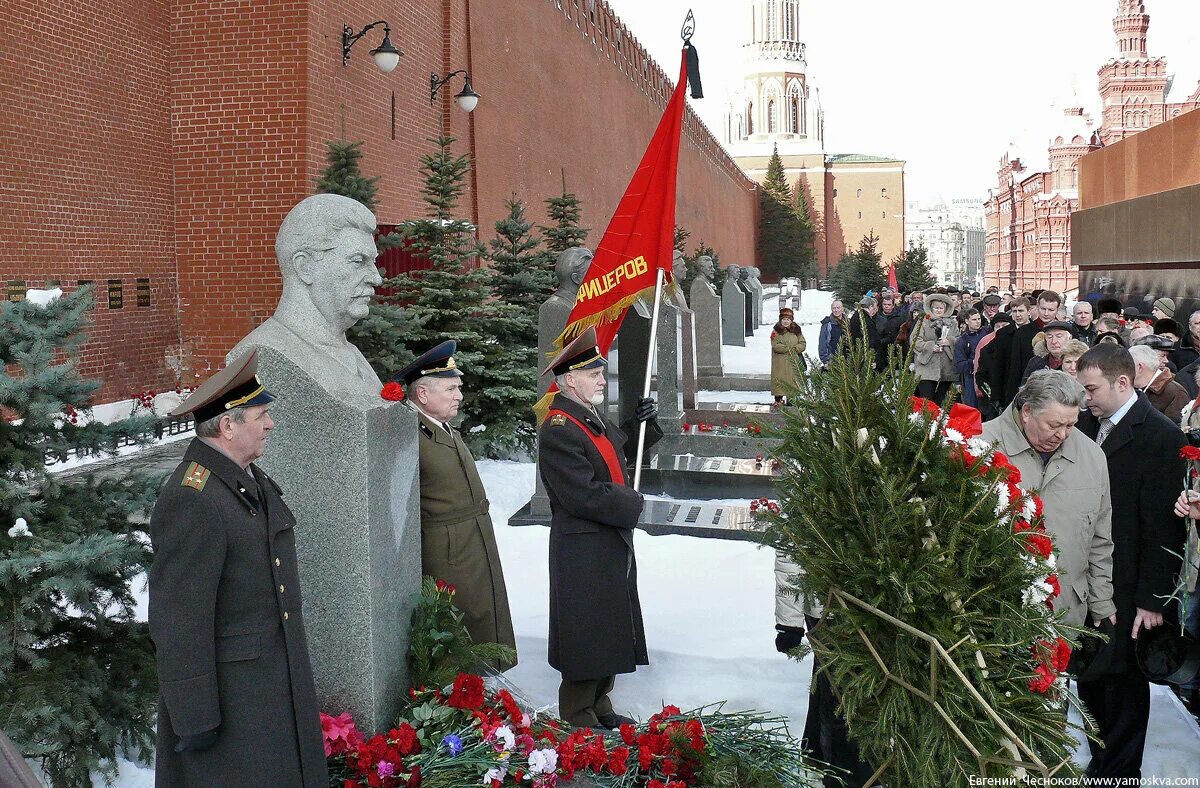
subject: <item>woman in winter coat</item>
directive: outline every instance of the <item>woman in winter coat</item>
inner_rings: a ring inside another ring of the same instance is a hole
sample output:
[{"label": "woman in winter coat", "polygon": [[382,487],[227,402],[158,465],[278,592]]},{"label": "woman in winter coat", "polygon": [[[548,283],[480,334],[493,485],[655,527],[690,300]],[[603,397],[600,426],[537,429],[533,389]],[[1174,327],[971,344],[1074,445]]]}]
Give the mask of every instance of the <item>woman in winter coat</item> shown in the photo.
[{"label": "woman in winter coat", "polygon": [[912,329],[915,370],[919,381],[917,395],[941,404],[949,390],[950,385],[958,379],[954,361],[955,344],[959,337],[958,321],[950,314],[953,304],[948,296],[935,293],[925,298],[928,313]]},{"label": "woman in winter coat", "polygon": [[771,376],[772,393],[777,404],[783,404],[787,396],[797,385],[796,376],[796,365],[802,363],[801,358],[806,349],[806,341],[799,326],[795,323],[793,310],[784,307],[779,314],[779,320],[773,329],[771,336],[772,355]]}]

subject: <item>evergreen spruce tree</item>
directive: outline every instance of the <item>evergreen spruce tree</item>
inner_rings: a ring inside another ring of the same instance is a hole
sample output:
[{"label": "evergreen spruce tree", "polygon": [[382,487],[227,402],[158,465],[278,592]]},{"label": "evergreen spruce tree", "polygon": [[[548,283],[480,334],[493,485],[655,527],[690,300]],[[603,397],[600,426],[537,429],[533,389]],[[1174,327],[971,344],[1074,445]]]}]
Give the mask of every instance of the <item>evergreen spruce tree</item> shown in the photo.
[{"label": "evergreen spruce tree", "polygon": [[673,248],[682,253],[686,253],[686,243],[691,234],[688,230],[678,225],[674,227],[673,240]]},{"label": "evergreen spruce tree", "polygon": [[532,225],[526,218],[523,203],[514,196],[506,204],[509,214],[495,224],[496,238],[490,242],[490,288],[494,298],[486,305],[483,323],[486,337],[482,367],[490,383],[489,397],[481,403],[479,418],[487,429],[468,436],[475,450],[489,457],[511,457],[532,452],[536,427],[533,409],[537,387],[538,309],[557,286],[553,270],[544,265],[544,255],[537,251],[541,241],[531,233]]},{"label": "evergreen spruce tree", "polygon": [[[475,432],[490,429],[483,414],[496,412],[498,403],[509,400],[513,394],[492,378],[483,360],[493,356],[490,346],[497,344],[493,337],[485,337],[485,306],[491,274],[478,263],[485,250],[475,237],[475,227],[458,215],[458,206],[470,167],[470,156],[452,153],[453,137],[444,136],[431,140],[436,150],[420,157],[420,170],[424,177],[422,198],[427,207],[427,218],[404,222],[397,229],[410,251],[428,261],[430,267],[401,274],[384,282],[385,295],[378,298],[382,303],[400,306],[421,324],[404,341],[409,353],[418,354],[445,340],[457,341],[456,360],[464,373],[464,400],[460,412],[462,431],[474,441]],[[496,383],[499,390],[489,390]]]},{"label": "evergreen spruce tree", "polygon": [[764,275],[773,278],[797,276],[808,277],[815,275],[815,256],[812,244],[814,233],[803,196],[800,195],[798,204],[787,181],[781,158],[776,145],[767,167],[767,174],[760,192],[760,213],[758,257]]},{"label": "evergreen spruce tree", "polygon": [[869,290],[880,290],[886,282],[886,277],[878,248],[879,238],[872,232],[860,241],[858,248],[852,253],[846,253],[830,271],[828,281],[830,286],[849,309]]},{"label": "evergreen spruce tree", "polygon": [[566,193],[565,188],[563,193],[556,197],[550,197],[545,200],[548,217],[553,224],[540,227],[552,263],[558,253],[567,249],[584,245],[591,228],[579,227],[582,211],[580,201],[574,193]]},{"label": "evergreen spruce tree", "polygon": [[[387,380],[411,361],[413,356],[407,346],[410,337],[420,330],[421,320],[396,304],[382,303],[378,297],[371,304],[368,316],[346,331],[348,339],[359,348],[381,378]],[[374,212],[376,208],[378,176],[368,177],[361,173],[362,142],[327,142],[327,168],[316,182],[317,192],[337,194],[355,199]],[[395,247],[402,243],[400,236],[394,232],[376,237],[376,244],[380,251]]]},{"label": "evergreen spruce tree", "polygon": [[86,412],[98,384],[81,378],[76,363],[87,311],[95,305],[90,285],[43,306],[27,301],[0,306],[0,405],[15,414],[11,419],[0,415],[0,726],[27,757],[39,759],[54,786],[90,786],[93,769],[114,778],[117,754],[148,761],[153,750],[157,687],[154,652],[146,624],[136,620],[131,582],[148,570],[152,558],[144,526],[131,523],[133,513],[148,515],[158,485],[145,479],[91,479],[66,484],[45,470],[44,454],[64,458],[72,448],[115,453],[120,439],[147,440],[153,432],[153,419],[144,416],[116,422],[76,424],[77,412]]},{"label": "evergreen spruce tree", "polygon": [[[846,354],[836,355],[821,375],[799,375],[780,432],[779,510],[761,515],[768,522],[769,543],[800,567],[793,590],[825,605],[825,616],[811,639],[822,670],[839,697],[839,708],[866,763],[880,770],[879,784],[917,788],[966,788],[977,777],[1017,777],[1012,761],[1025,761],[1031,776],[1077,776],[1071,754],[1077,745],[1066,716],[1065,666],[1076,631],[1054,615],[1053,607],[1059,586],[1037,497],[1019,487],[1019,473],[978,434],[982,426],[961,409],[944,413],[911,401],[917,383],[904,358],[893,357],[890,370],[875,372],[873,352],[860,340]],[[1037,769],[1031,753],[1047,767]]]},{"label": "evergreen spruce tree", "polygon": [[937,282],[928,263],[928,249],[922,244],[918,246],[911,246],[895,258],[892,263],[895,267],[898,285],[905,290],[921,290],[935,286]]}]

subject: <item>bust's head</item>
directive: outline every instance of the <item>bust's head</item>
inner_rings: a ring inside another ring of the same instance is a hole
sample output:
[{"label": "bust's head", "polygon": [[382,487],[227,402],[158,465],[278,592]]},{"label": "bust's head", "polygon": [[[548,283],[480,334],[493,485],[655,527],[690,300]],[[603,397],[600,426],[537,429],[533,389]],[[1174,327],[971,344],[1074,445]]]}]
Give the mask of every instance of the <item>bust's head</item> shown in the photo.
[{"label": "bust's head", "polygon": [[726,268],[726,272],[728,281],[735,282],[739,281],[742,277],[742,270],[739,265],[730,263]]},{"label": "bust's head", "polygon": [[748,274],[748,278],[754,280],[759,280],[761,271],[756,267],[750,267],[746,269]]},{"label": "bust's head", "polygon": [[590,250],[582,247],[573,247],[560,252],[556,260],[555,270],[558,280],[558,293],[561,297],[574,299],[592,261],[594,253]]},{"label": "bust's head", "polygon": [[340,195],[320,194],[305,198],[289,212],[281,225],[276,238],[276,254],[283,280],[281,306],[293,306],[305,311],[314,309],[333,330],[342,333],[367,315],[375,288],[383,283],[375,263],[378,255],[374,239],[376,224],[374,214],[358,201]]},{"label": "bust's head", "polygon": [[680,283],[686,278],[686,262],[684,259],[683,253],[676,249],[673,254],[672,267],[672,277],[675,282]]},{"label": "bust's head", "polygon": [[696,263],[698,275],[706,280],[711,282],[715,274],[715,265],[713,259],[709,256],[705,255],[699,257]]}]

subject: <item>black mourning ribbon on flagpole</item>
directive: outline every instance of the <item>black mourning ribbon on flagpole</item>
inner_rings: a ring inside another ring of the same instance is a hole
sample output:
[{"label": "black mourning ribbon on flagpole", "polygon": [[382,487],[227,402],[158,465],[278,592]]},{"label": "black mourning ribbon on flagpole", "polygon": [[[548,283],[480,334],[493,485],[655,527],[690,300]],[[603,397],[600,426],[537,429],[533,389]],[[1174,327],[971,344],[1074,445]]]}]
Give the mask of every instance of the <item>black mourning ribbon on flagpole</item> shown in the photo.
[{"label": "black mourning ribbon on flagpole", "polygon": [[689,9],[682,28],[681,33],[686,51],[686,67],[687,77],[691,90],[691,98],[696,99],[703,98],[703,92],[700,78],[698,53],[696,49],[691,43],[691,37],[695,29],[695,21],[693,12]]}]

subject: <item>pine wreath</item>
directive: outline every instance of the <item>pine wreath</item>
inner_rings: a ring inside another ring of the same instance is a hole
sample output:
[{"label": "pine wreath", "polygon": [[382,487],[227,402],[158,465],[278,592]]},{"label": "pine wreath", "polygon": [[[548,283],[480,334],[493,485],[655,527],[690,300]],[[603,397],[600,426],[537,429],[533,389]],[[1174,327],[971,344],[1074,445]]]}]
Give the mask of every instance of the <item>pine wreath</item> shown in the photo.
[{"label": "pine wreath", "polygon": [[779,511],[766,514],[769,542],[801,568],[794,590],[826,604],[826,614],[811,643],[840,700],[840,709],[865,761],[876,770],[876,782],[893,786],[967,786],[971,776],[1076,776],[1071,756],[1076,741],[1067,723],[1064,671],[1077,630],[1063,624],[1052,611],[1059,590],[1051,540],[1044,527],[1041,500],[1020,487],[1020,473],[978,435],[978,412],[957,404],[948,412],[910,396],[917,383],[898,356],[883,374],[872,370],[873,353],[860,344],[819,372],[796,375],[800,388],[790,400],[775,457],[783,465]]}]

